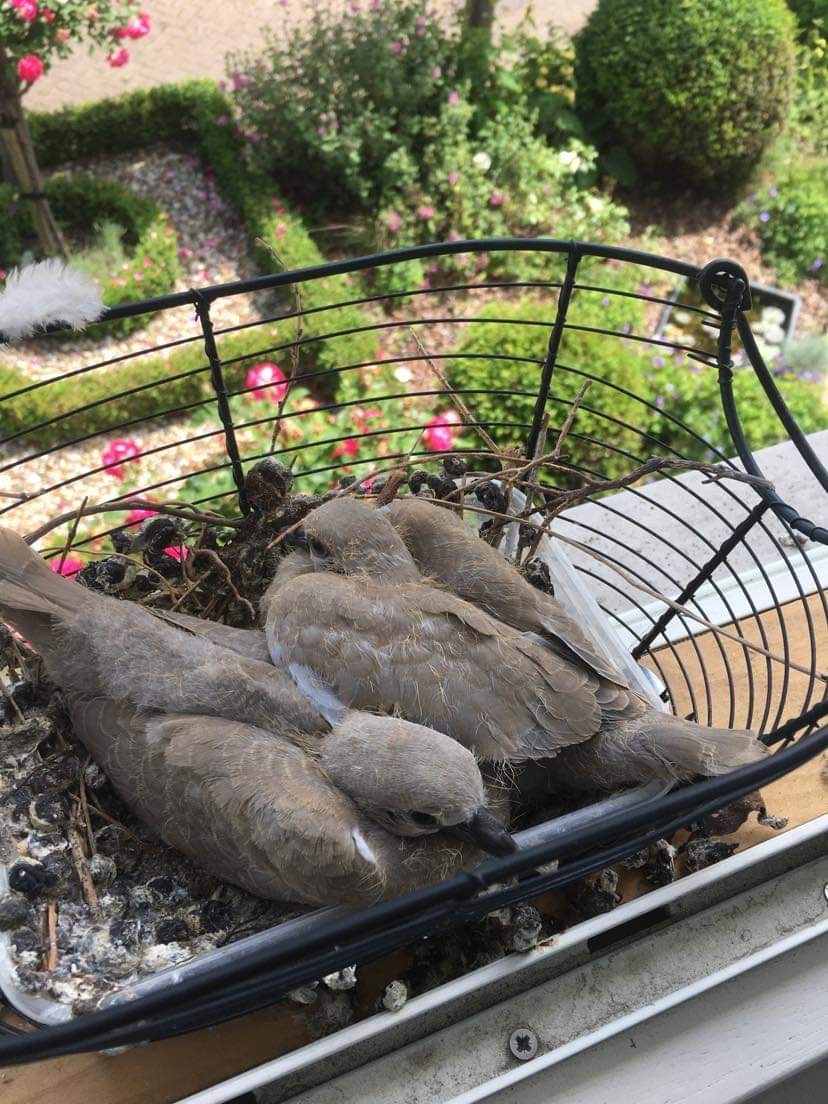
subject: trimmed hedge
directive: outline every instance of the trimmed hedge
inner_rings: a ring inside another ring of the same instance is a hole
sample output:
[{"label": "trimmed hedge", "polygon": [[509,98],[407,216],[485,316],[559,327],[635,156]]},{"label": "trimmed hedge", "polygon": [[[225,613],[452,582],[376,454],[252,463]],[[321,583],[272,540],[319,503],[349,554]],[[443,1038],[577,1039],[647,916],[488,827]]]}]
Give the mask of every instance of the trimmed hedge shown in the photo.
[{"label": "trimmed hedge", "polygon": [[[212,168],[226,197],[240,210],[263,271],[273,271],[275,254],[285,269],[297,269],[325,263],[322,255],[298,215],[287,210],[266,178],[243,171],[239,148],[229,128],[219,125],[218,118],[229,113],[229,102],[211,81],[192,81],[131,93],[87,105],[28,116],[41,167],[52,168],[69,159],[89,158],[104,153],[125,152],[160,141],[192,143]],[[200,341],[184,347],[141,357],[110,368],[50,384],[3,401],[2,396],[29,386],[31,381],[19,370],[0,363],[0,431],[4,437],[87,404],[100,403],[27,435],[20,442],[26,446],[60,445],[82,435],[106,431],[126,420],[152,416],[162,410],[214,397],[206,370],[177,380],[168,378],[207,367]],[[306,315],[303,319],[299,370],[331,369],[374,359],[379,344],[373,330],[326,339],[325,334],[370,326],[370,319],[359,307],[344,307]],[[287,320],[290,330],[273,342],[259,327],[216,337],[222,360],[244,359],[225,368],[225,378],[231,390],[242,386],[244,373],[265,345],[285,343],[294,337],[293,323]],[[301,284],[301,305],[305,311],[361,295],[358,281],[336,276]],[[56,177],[49,184],[68,206],[73,186]],[[334,376],[334,386],[341,394],[349,389],[352,372]],[[146,389],[125,397],[115,397],[122,391],[147,385]],[[139,219],[133,223],[152,233],[152,226]],[[145,282],[135,299],[150,295]]]},{"label": "trimmed hedge", "polygon": [[608,118],[618,137],[645,171],[685,186],[732,187],[748,175],[786,119],[795,81],[794,17],[781,0],[611,0],[601,0],[576,40],[577,105],[588,121]]},{"label": "trimmed hedge", "polygon": [[[286,271],[323,264],[325,259],[297,214],[287,209],[269,178],[246,168],[232,126],[219,123],[230,120],[232,109],[229,99],[209,80],[195,80],[133,92],[94,103],[28,116],[33,139],[42,167],[53,167],[65,161],[132,150],[162,141],[195,144],[205,162],[210,165],[225,196],[239,210],[254,246],[256,259],[263,272],[273,271],[278,262]],[[305,367],[331,368],[372,359],[378,346],[377,337],[370,332],[314,342],[326,334],[370,325],[366,313],[355,306],[308,315],[303,321]],[[338,277],[308,282],[301,286],[301,304],[305,311],[360,296],[357,280]]]},{"label": "trimmed hedge", "polygon": [[[165,212],[152,200],[139,195],[115,181],[88,176],[56,176],[47,181],[46,191],[57,221],[66,229],[93,225],[97,219],[110,219],[125,229],[124,241],[131,248],[133,261],[125,271],[111,277],[103,289],[104,302],[111,307],[141,299],[167,294],[173,290],[179,272],[176,234],[168,222]],[[145,315],[106,322],[94,328],[92,336],[124,336],[147,324],[151,316]]]},{"label": "trimmed hedge", "polygon": [[[44,420],[51,423],[24,435],[19,442],[25,448],[64,444],[84,435],[106,432],[125,421],[152,417],[171,408],[216,398],[210,382],[208,364],[202,342],[198,340],[186,345],[64,380],[57,380],[7,399],[2,398],[29,383],[16,368],[0,364],[0,430],[5,437],[37,425]],[[229,391],[242,389],[247,368],[268,355],[261,352],[268,339],[259,331],[245,331],[217,336],[216,341],[222,359],[235,361],[223,370]],[[121,394],[134,388],[145,388],[132,395]],[[55,422],[63,414],[70,415]]]}]

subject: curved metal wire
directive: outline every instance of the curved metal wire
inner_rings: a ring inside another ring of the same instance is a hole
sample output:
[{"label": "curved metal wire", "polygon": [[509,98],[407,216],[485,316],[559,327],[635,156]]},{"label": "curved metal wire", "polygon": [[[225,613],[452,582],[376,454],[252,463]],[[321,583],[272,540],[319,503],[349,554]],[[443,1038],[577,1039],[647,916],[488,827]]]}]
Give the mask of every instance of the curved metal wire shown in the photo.
[{"label": "curved metal wire", "polygon": [[[822,489],[828,489],[828,473],[789,413],[749,331],[749,282],[739,266],[717,260],[703,267],[616,247],[552,240],[486,239],[416,247],[184,292],[113,309],[104,320],[198,306],[201,334],[104,360],[19,388],[0,399],[0,428],[5,405],[35,392],[40,412],[48,409],[49,387],[75,380],[77,401],[0,438],[0,468],[12,496],[0,504],[0,514],[13,523],[35,504],[45,513],[64,513],[67,491],[76,498],[95,493],[110,466],[88,455],[93,442],[138,426],[163,425],[163,434],[122,465],[130,475],[130,498],[172,492],[200,507],[245,510],[244,474],[255,461],[272,454],[292,463],[297,487],[335,485],[344,465],[360,476],[403,461],[434,469],[433,455],[423,437],[433,408],[454,400],[426,362],[451,375],[452,364],[491,364],[499,378],[455,390],[469,413],[460,419],[458,449],[481,471],[500,469],[498,461],[472,438],[479,427],[531,452],[545,434],[548,448],[573,405],[569,393],[583,381],[593,384],[566,438],[574,457],[567,486],[633,467],[655,454],[685,460],[701,454],[736,467],[725,449],[712,447],[702,431],[627,381],[607,378],[577,343],[584,336],[612,351],[622,342],[680,353],[718,372],[723,417],[738,461],[749,473],[762,474],[744,433],[732,386],[731,334],[736,333],[780,426]],[[613,624],[640,626],[634,655],[657,672],[671,706],[702,722],[754,727],[780,743],[817,726],[825,690],[816,643],[828,627],[828,605],[813,544],[797,545],[795,531],[828,545],[828,528],[809,521],[778,491],[719,482],[711,492],[690,477],[668,472],[653,486],[631,486],[621,498],[595,495],[588,506],[562,512],[555,527],[600,552],[601,563],[573,552],[574,566]],[[639,274],[652,269],[697,281],[706,305],[686,308],[705,326],[715,325],[716,353],[691,343],[579,321],[570,303],[616,299],[650,308],[672,304],[665,295],[577,274],[586,258],[614,261]],[[461,254],[520,250],[540,253],[567,265],[564,279],[466,283],[372,294],[352,281],[389,265]],[[503,881],[505,866],[462,877],[451,891],[429,892],[371,916],[364,927],[336,928],[337,945],[356,955],[430,929],[436,918],[492,907],[490,893],[482,904],[476,892],[491,880]],[[341,276],[341,293],[324,305],[283,311],[267,319],[214,328],[210,304],[252,292],[293,287]],[[248,405],[259,386],[241,381],[246,364],[271,356],[290,358],[298,373],[291,383],[314,397],[313,410]],[[649,826],[625,824],[621,842],[605,836],[574,841],[560,884],[650,837],[681,804],[678,800],[651,808]],[[129,388],[118,386],[118,367],[130,359],[200,341],[204,364]],[[299,942],[290,961],[268,961],[260,1001],[341,953]],[[481,334],[483,325],[543,334],[541,355],[459,344],[460,334]],[[104,1021],[96,1039],[132,1039],[172,1031],[171,1011],[160,999],[151,1026],[136,1026],[128,1011]],[[549,297],[548,319],[518,316],[513,310],[479,310],[480,301],[509,302],[526,293]],[[164,401],[164,386],[200,373],[213,387],[207,397],[173,404]],[[713,601],[736,639],[705,642],[691,614],[703,615]],[[229,978],[224,1011],[254,1004],[251,963],[244,974]],[[118,527],[108,515],[78,534],[72,546],[81,550],[108,539]],[[382,354],[335,358],[348,339],[365,336],[389,346]],[[109,397],[84,403],[84,381],[99,370],[112,373]],[[267,326],[313,321],[313,332],[274,342]],[[194,991],[179,1024],[219,1015]],[[244,330],[251,335],[250,352],[221,357],[223,339]],[[384,412],[385,424],[354,426],[352,412],[368,403]],[[355,396],[351,382],[373,374],[384,381],[369,400]],[[363,309],[361,323],[342,327],[336,313],[346,306]],[[509,898],[539,891],[532,877],[506,892]],[[685,613],[658,604],[652,591],[681,600]],[[355,437],[359,454],[345,460],[334,453]],[[703,791],[732,797],[737,780]],[[794,651],[805,654],[809,675],[793,668]],[[412,329],[422,336],[427,355],[407,342]],[[93,407],[96,419],[79,429],[74,420]],[[311,441],[304,430],[311,414],[321,427]],[[265,431],[279,422],[275,446],[267,447]],[[210,494],[188,481],[210,475]],[[125,410],[124,402],[140,397],[140,410]],[[153,466],[163,458],[175,461],[166,472]],[[380,915],[394,923],[380,935]],[[774,658],[750,650],[754,641]],[[147,394],[158,402],[147,414]]]}]

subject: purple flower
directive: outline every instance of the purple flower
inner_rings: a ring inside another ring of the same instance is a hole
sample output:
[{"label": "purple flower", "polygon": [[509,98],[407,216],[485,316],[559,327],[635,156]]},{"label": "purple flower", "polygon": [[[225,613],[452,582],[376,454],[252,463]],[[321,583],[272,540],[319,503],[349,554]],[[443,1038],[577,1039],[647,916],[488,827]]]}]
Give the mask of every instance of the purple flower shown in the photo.
[{"label": "purple flower", "polygon": [[391,47],[392,51],[396,54],[400,54],[403,48],[401,42],[397,41],[391,42]]},{"label": "purple flower", "polygon": [[770,213],[766,210],[762,210],[759,215],[759,221],[763,223],[767,222],[771,218]]},{"label": "purple flower", "polygon": [[216,122],[218,126],[225,126],[229,124],[230,120],[229,116],[225,114],[222,114],[217,117]]},{"label": "purple flower", "polygon": [[661,410],[665,405],[665,400],[663,395],[657,395],[655,401],[656,406]]},{"label": "purple flower", "polygon": [[769,188],[769,193],[771,197],[776,197],[778,194],[778,188],[774,185]]},{"label": "purple flower", "polygon": [[653,366],[658,367],[663,367],[666,362],[664,358],[660,356],[655,356],[657,357],[652,358],[650,362]]},{"label": "purple flower", "polygon": [[818,272],[822,268],[824,263],[823,258],[818,257],[814,259],[809,267],[809,271]]},{"label": "purple flower", "polygon": [[436,80],[440,79],[442,75],[442,69],[440,65],[435,65],[432,71],[432,77]]}]

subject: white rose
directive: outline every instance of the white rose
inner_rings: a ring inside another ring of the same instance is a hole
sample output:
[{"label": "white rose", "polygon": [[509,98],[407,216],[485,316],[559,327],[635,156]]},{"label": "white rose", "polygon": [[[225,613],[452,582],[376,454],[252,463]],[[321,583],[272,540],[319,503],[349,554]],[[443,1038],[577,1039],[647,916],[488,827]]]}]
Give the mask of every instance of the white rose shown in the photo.
[{"label": "white rose", "polygon": [[480,151],[473,156],[473,164],[483,172],[487,172],[491,166],[491,158],[485,151]]}]

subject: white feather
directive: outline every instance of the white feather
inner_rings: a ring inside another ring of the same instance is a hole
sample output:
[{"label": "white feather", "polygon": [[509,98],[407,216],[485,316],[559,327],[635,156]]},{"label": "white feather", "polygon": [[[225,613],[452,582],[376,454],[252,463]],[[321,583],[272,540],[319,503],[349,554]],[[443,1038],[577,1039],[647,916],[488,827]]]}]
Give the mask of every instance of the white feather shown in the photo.
[{"label": "white feather", "polygon": [[346,715],[347,711],[341,700],[337,697],[332,688],[310,668],[301,664],[288,664],[288,670],[295,684],[311,704],[315,706],[323,717],[333,726],[341,724]]},{"label": "white feather", "polygon": [[49,259],[12,271],[7,278],[5,288],[0,294],[0,334],[9,341],[30,336],[54,323],[62,323],[76,329],[80,329],[99,318],[105,309],[100,290],[89,276],[57,259]]}]

